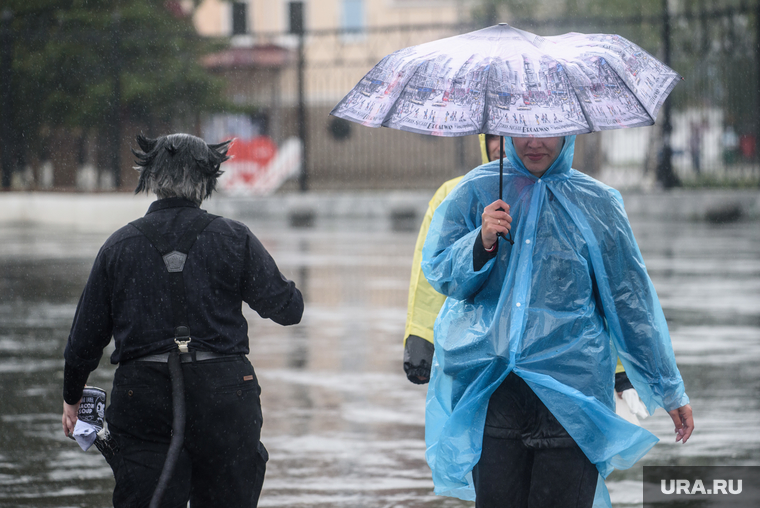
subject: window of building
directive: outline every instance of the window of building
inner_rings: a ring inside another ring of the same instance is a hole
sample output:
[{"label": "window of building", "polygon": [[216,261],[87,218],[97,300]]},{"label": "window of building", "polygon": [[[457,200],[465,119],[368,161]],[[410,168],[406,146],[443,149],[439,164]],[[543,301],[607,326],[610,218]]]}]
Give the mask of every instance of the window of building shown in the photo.
[{"label": "window of building", "polygon": [[365,27],[365,17],[364,0],[342,0],[342,13],[341,26],[343,29],[352,31],[356,33],[363,31]]},{"label": "window of building", "polygon": [[304,2],[300,1],[292,1],[288,3],[289,34],[299,34],[305,29],[304,16]]},{"label": "window of building", "polygon": [[343,30],[342,38],[343,42],[354,42],[362,40],[366,37],[365,30],[366,27],[365,4],[364,0],[342,0],[342,8],[340,25]]},{"label": "window of building", "polygon": [[243,35],[248,33],[247,7],[248,7],[246,2],[232,2],[232,35]]}]

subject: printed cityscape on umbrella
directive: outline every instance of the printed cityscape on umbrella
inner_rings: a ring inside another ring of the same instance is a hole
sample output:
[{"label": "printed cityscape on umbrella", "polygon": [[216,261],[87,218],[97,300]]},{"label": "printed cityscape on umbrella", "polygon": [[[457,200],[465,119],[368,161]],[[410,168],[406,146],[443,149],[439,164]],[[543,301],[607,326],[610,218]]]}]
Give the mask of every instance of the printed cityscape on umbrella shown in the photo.
[{"label": "printed cityscape on umbrella", "polygon": [[467,34],[403,49],[386,56],[334,107],[333,115],[374,127],[382,126],[413,132],[443,136],[457,136],[486,133],[510,136],[517,135],[557,136],[604,130],[652,125],[665,98],[681,78],[677,73],[628,40],[617,35],[572,33],[551,37],[540,37],[504,24]]}]

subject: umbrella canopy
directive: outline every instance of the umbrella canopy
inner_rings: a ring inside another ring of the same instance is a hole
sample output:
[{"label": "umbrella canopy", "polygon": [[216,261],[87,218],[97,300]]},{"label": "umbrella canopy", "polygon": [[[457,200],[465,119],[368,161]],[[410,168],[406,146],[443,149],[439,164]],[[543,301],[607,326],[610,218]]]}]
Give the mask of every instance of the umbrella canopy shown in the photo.
[{"label": "umbrella canopy", "polygon": [[488,28],[399,50],[383,58],[332,110],[332,115],[373,127],[383,126],[418,133],[441,136],[460,136],[484,133],[505,136],[528,136],[547,137],[571,135],[595,131],[652,125],[663,102],[681,78],[677,73],[628,40],[617,35],[568,33],[560,36],[541,37],[503,23]]}]

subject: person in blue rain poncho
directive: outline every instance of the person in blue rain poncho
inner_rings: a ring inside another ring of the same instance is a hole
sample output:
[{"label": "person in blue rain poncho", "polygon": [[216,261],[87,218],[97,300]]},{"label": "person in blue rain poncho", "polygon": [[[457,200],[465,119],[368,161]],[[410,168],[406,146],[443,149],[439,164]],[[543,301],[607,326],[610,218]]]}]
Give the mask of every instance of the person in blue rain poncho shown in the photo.
[{"label": "person in blue rain poncho", "polygon": [[[615,415],[613,390],[616,355],[620,358],[629,377],[651,415],[658,405],[668,411],[675,424],[676,440],[686,442],[694,429],[691,408],[675,361],[665,318],[634,238],[619,192],[571,168],[576,136],[553,138],[505,138],[504,197],[499,199],[499,160],[472,169],[436,210],[423,250],[422,270],[433,288],[448,297],[435,324],[435,351],[426,409],[426,457],[432,471],[436,493],[471,500],[479,507],[502,506],[611,506],[603,479],[615,468],[629,468],[658,441],[653,434]],[[514,246],[503,239],[511,229]]]}]

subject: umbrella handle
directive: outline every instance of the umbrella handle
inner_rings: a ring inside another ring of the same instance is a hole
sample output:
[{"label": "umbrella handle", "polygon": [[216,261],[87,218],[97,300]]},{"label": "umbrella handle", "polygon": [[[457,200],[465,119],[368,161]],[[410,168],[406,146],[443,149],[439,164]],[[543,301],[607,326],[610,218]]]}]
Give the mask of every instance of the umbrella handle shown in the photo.
[{"label": "umbrella handle", "polygon": [[[506,237],[500,232],[497,233],[497,237],[503,238],[507,241],[512,245],[514,245],[514,241],[512,237],[511,231],[511,227],[509,231],[508,229],[508,236]],[[504,211],[504,209],[502,208],[498,208],[497,211]]]},{"label": "umbrella handle", "polygon": [[[500,167],[499,190],[499,200],[501,200],[503,195],[503,170],[504,148],[504,137],[500,135]],[[509,236],[505,237],[501,232],[497,233],[497,237],[505,238],[511,245],[514,245],[514,241],[510,229],[508,232]],[[504,211],[501,207],[496,211]]]},{"label": "umbrella handle", "polygon": [[499,198],[501,201],[503,194],[503,161],[505,153],[504,152],[504,137],[500,136],[500,167],[499,190]]}]

